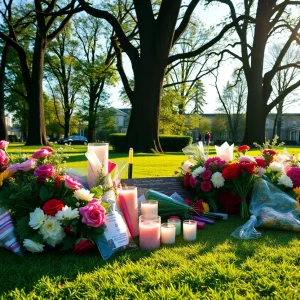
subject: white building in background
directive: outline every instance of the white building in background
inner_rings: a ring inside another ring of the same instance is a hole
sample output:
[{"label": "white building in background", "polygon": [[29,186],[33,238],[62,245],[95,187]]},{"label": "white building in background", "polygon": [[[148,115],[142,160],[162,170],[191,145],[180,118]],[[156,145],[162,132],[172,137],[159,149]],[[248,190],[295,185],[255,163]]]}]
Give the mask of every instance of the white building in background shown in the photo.
[{"label": "white building in background", "polygon": [[13,123],[13,118],[10,116],[5,116],[5,120],[7,128],[8,135],[13,135],[17,136],[21,141],[21,134],[19,126],[17,124]]}]

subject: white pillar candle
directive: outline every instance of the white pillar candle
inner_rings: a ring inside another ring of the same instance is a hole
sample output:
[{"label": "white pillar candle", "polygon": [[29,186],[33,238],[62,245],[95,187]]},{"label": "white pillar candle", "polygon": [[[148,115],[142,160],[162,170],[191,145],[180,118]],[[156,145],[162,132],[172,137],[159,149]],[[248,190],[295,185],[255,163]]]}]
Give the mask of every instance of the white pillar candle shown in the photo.
[{"label": "white pillar candle", "polygon": [[134,237],[138,236],[139,232],[138,210],[137,189],[137,187],[129,186],[128,187],[124,187],[123,189],[118,191],[119,195],[119,196],[123,197],[129,216],[129,217],[133,232],[133,237]]},{"label": "white pillar candle", "polygon": [[183,221],[183,236],[184,240],[190,241],[194,241],[196,240],[197,232],[197,222],[194,220],[187,220]]},{"label": "white pillar candle", "polygon": [[157,216],[151,215],[141,215],[139,218],[139,245],[141,249],[149,250],[153,250],[159,248],[160,246],[160,235],[161,217],[156,215]]},{"label": "white pillar candle", "polygon": [[175,238],[176,228],[174,224],[170,223],[162,223],[161,226],[161,242],[164,244],[171,244],[175,243]]},{"label": "white pillar candle", "polygon": [[107,143],[89,143],[88,146],[88,152],[86,153],[90,153],[89,157],[88,166],[88,183],[90,188],[91,188],[97,185],[97,180],[99,175],[99,171],[103,173],[100,175],[106,176],[108,173],[108,164],[109,144]]},{"label": "white pillar candle", "polygon": [[141,215],[158,215],[158,201],[156,200],[145,200],[141,202]]},{"label": "white pillar candle", "polygon": [[181,233],[181,220],[177,218],[169,218],[168,221],[168,223],[174,224],[176,229],[176,236],[180,235]]}]

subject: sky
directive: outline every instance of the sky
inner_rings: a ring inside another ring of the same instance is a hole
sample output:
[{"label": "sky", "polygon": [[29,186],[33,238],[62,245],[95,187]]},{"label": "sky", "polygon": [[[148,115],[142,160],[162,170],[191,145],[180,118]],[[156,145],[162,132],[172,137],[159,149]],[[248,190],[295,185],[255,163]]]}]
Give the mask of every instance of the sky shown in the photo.
[{"label": "sky", "polygon": [[[215,25],[220,22],[223,18],[229,12],[226,5],[222,5],[218,6],[210,6],[204,10],[202,6],[198,6],[196,13],[201,16],[201,19],[203,23],[209,26]],[[204,84],[206,93],[206,99],[205,97],[207,103],[204,107],[204,113],[214,113],[216,109],[222,105],[217,102],[218,96],[216,90],[214,86],[215,79],[211,76],[207,75],[201,80]],[[222,91],[222,89],[230,79],[233,71],[234,65],[231,59],[231,62],[225,63],[219,72],[218,83],[219,90]],[[118,100],[119,96],[119,90],[122,85],[121,83],[116,88],[111,89],[111,95],[110,100],[112,101],[112,105],[117,108],[126,108],[131,106],[125,106],[122,102]],[[300,113],[300,103],[296,103],[288,107],[285,112],[293,113],[298,112]],[[132,74],[130,62],[129,62],[124,59],[124,67],[125,71],[128,75]]]}]

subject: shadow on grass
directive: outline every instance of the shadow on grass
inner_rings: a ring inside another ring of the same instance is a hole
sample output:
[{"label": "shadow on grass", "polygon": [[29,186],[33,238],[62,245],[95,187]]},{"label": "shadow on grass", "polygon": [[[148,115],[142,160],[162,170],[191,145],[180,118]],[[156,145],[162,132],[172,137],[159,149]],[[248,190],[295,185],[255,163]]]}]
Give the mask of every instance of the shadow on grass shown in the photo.
[{"label": "shadow on grass", "polygon": [[[248,257],[252,257],[259,249],[265,245],[276,248],[281,247],[286,247],[289,243],[298,238],[298,233],[267,229],[259,229],[262,234],[262,238],[255,240],[238,240],[229,235],[238,227],[246,222],[235,215],[231,215],[228,220],[219,220],[213,225],[206,224],[204,229],[197,231],[197,242],[188,242],[183,240],[182,236],[176,238],[176,243],[173,245],[166,245],[157,250],[150,253],[147,251],[139,249],[127,252],[111,258],[107,262],[101,259],[100,253],[96,252],[92,254],[84,256],[76,256],[70,253],[61,254],[55,252],[51,252],[39,254],[30,254],[26,253],[23,258],[2,249],[0,251],[0,296],[15,289],[22,290],[27,293],[33,290],[36,285],[47,278],[54,284],[60,285],[70,281],[75,281],[79,273],[82,274],[91,273],[102,268],[112,271],[116,268],[121,268],[129,263],[139,262],[141,268],[146,267],[150,264],[152,259],[158,260],[162,257],[168,256],[167,250],[171,256],[175,252],[181,254],[186,260],[194,259],[212,252],[219,251],[221,255],[223,249],[230,245],[230,249],[234,252],[237,259],[234,263],[238,266],[244,262]],[[135,240],[138,245],[138,239]],[[191,257],[189,253],[193,253]]]}]

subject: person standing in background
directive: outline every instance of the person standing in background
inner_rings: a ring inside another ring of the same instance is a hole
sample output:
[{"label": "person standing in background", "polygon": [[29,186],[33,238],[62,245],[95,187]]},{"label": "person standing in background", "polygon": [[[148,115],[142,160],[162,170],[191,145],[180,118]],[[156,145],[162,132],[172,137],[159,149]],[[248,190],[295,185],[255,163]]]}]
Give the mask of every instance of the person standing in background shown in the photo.
[{"label": "person standing in background", "polygon": [[208,131],[205,135],[205,144],[208,145],[209,145],[211,137],[210,131],[209,133]]}]

